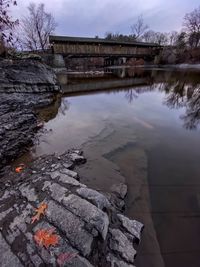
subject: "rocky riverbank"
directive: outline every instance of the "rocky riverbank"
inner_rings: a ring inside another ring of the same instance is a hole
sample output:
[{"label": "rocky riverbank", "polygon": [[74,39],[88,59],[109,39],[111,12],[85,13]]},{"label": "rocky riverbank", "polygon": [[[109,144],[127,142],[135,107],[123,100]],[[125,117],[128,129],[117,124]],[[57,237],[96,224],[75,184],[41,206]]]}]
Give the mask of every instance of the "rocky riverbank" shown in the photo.
[{"label": "rocky riverbank", "polygon": [[52,68],[42,63],[38,60],[31,60],[25,59],[27,60],[0,60],[0,92],[9,93],[17,92],[24,93],[33,93],[54,92],[59,91],[60,87],[57,81],[56,75]]},{"label": "rocky riverbank", "polygon": [[[125,184],[120,184],[113,186],[111,193],[103,193],[89,188],[85,185],[80,183],[78,174],[73,169],[78,164],[82,164],[86,161],[81,152],[77,150],[73,150],[67,152],[60,156],[44,156],[37,159],[28,167],[17,174],[10,166],[5,170],[6,176],[6,181],[1,183],[0,207],[0,223],[1,231],[0,235],[1,261],[1,266],[68,266],[93,267],[108,266],[129,267],[133,266],[136,253],[136,248],[140,240],[140,236],[144,225],[134,220],[130,220],[122,214],[127,188]],[[48,246],[44,247],[42,242],[37,243],[35,237],[39,230],[50,230],[56,235],[58,240],[54,246]],[[46,209],[43,215],[39,217],[39,220],[30,220],[35,214],[35,209],[39,207],[41,203],[46,204]]]},{"label": "rocky riverbank", "polygon": [[45,107],[53,103],[55,96],[60,90],[55,74],[50,67],[47,66],[38,61],[26,60],[2,60],[0,63],[0,95],[1,93],[0,102],[0,168],[23,153],[27,147],[32,144],[35,133],[40,125],[36,113],[36,109]]},{"label": "rocky riverbank", "polygon": [[76,150],[69,151],[60,156],[56,155],[43,156],[35,160],[29,166],[21,165],[17,167],[12,167],[7,164],[18,157],[33,143],[35,132],[42,126],[37,113],[38,109],[46,107],[54,102],[59,89],[56,77],[52,70],[41,62],[33,61],[6,61],[0,63],[0,166],[1,172],[0,189],[0,236],[1,266],[5,267],[16,266],[33,266],[40,267],[45,266],[104,267],[133,267],[136,254],[136,248],[140,241],[140,237],[143,226],[140,222],[129,219],[123,215],[127,186],[121,183],[115,185],[111,188],[110,193],[102,192],[89,188],[80,182],[78,173],[74,171],[75,165],[84,164],[86,160],[80,151]]}]

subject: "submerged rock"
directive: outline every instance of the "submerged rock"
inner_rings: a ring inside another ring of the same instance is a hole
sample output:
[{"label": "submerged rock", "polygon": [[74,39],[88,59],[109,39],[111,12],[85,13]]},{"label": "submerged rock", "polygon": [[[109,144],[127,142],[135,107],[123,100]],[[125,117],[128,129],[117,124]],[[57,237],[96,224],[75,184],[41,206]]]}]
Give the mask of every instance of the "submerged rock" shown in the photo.
[{"label": "submerged rock", "polygon": [[115,184],[111,187],[111,191],[116,194],[122,199],[124,199],[126,197],[127,193],[127,185],[126,185],[122,183],[118,183],[120,184]]},{"label": "submerged rock", "polygon": [[[89,188],[77,181],[78,175],[74,170],[71,170],[77,163],[72,162],[72,154],[79,154],[75,151],[69,151],[58,157],[55,155],[41,157],[34,161],[31,166],[18,175],[11,170],[7,170],[7,176],[15,183],[3,188],[0,197],[0,224],[2,235],[0,239],[0,246],[3,251],[8,251],[9,257],[4,257],[1,266],[10,266],[14,262],[20,266],[57,266],[58,259],[63,259],[62,255],[73,253],[74,256],[69,260],[63,261],[63,266],[98,267],[104,266],[113,267],[117,266],[124,267],[133,267],[134,260],[136,255],[136,237],[140,239],[140,234],[142,230],[142,224],[136,221],[130,220],[119,212],[109,201],[105,194]],[[54,231],[59,237],[59,241],[57,245],[47,248],[37,245],[34,240],[34,234],[41,229],[54,229]],[[41,202],[46,203],[47,207],[45,214],[39,220],[31,224],[31,217],[35,214],[34,210]],[[62,166],[70,166],[70,170],[64,167]],[[52,172],[52,166],[57,169]]]}]

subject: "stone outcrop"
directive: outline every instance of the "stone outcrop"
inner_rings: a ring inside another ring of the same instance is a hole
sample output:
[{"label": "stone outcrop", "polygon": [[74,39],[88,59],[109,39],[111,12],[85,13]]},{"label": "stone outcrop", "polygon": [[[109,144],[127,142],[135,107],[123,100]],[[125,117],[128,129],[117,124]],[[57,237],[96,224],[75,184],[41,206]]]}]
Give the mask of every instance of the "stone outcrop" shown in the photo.
[{"label": "stone outcrop", "polygon": [[17,157],[26,150],[27,146],[31,145],[33,141],[35,133],[39,127],[37,118],[35,113],[35,109],[47,106],[53,102],[54,98],[51,93],[37,94],[27,94],[17,93],[9,94],[1,93],[0,102],[0,168],[12,160]]},{"label": "stone outcrop", "polygon": [[[115,206],[116,200],[124,201],[126,193],[126,187],[121,184],[115,187],[119,193],[119,188],[123,189],[123,194],[120,195],[114,191],[106,195],[90,188],[80,182],[80,177],[73,169],[75,165],[84,163],[86,161],[79,150],[69,151],[60,156],[44,156],[37,159],[21,173],[16,173],[9,167],[5,170],[7,183],[1,185],[0,204],[0,225],[1,229],[0,240],[0,247],[4,254],[1,260],[1,266],[58,266],[60,255],[73,253],[74,257],[63,260],[62,266],[81,267],[99,267],[103,266],[114,267],[133,267],[134,261],[136,254],[136,246],[139,242],[143,225],[139,222],[129,219],[123,215],[121,210]],[[34,235],[38,229],[53,229],[59,237],[59,243],[55,246],[48,248],[37,245],[34,240]],[[42,202],[47,204],[47,209],[44,216],[38,221],[31,224],[31,218],[34,214],[34,210]]]},{"label": "stone outcrop", "polygon": [[56,75],[52,69],[48,66],[44,64],[37,60],[33,60],[27,59],[29,60],[0,60],[0,92],[11,93],[15,92],[28,93],[33,93],[52,92],[59,91],[60,87],[57,81]]},{"label": "stone outcrop", "polygon": [[25,151],[26,147],[32,144],[34,135],[38,128],[38,124],[35,109],[38,108],[42,108],[52,103],[54,99],[54,94],[58,92],[60,88],[57,82],[57,79],[55,74],[51,68],[37,60],[25,59],[27,60],[0,60],[0,139],[0,168],[18,156]]}]

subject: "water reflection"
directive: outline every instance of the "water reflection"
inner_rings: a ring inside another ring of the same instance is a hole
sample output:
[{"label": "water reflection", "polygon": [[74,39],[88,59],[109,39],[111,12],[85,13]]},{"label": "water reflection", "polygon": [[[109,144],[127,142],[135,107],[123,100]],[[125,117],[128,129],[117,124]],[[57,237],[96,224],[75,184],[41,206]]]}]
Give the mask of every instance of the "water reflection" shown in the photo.
[{"label": "water reflection", "polygon": [[[153,91],[165,92],[165,96],[163,103],[171,109],[184,109],[185,114],[180,115],[180,119],[183,120],[183,126],[187,129],[193,130],[197,129],[200,123],[200,77],[198,72],[172,71],[167,71],[156,69],[150,70],[142,68],[110,68],[104,70],[104,74],[99,76],[99,72],[97,72],[97,76],[91,77],[91,71],[89,77],[87,73],[75,73],[67,79],[66,77],[66,73],[60,73],[58,77],[63,87],[64,92],[73,94],[87,92],[95,93],[98,91],[106,90],[106,92],[114,88],[116,92],[125,90],[125,97],[130,104],[137,99],[140,94]],[[67,111],[69,107],[69,103],[65,100],[62,104],[60,110],[61,113]],[[48,121],[47,117],[44,121]]]},{"label": "water reflection", "polygon": [[61,105],[62,99],[61,100],[61,95],[56,95],[52,104],[42,108],[38,108],[37,111],[37,113],[38,119],[42,121],[47,122],[53,119],[57,116],[59,109]]},{"label": "water reflection", "polygon": [[127,89],[127,92],[125,93],[125,97],[128,101],[130,104],[134,101],[133,100],[138,98],[138,93],[133,89]]},{"label": "water reflection", "polygon": [[190,73],[190,74],[183,72],[174,72],[170,71],[166,72],[162,71],[146,71],[143,69],[138,72],[135,69],[131,71],[128,69],[123,69],[122,73],[120,69],[115,69],[117,70],[113,70],[113,74],[121,78],[123,72],[123,78],[130,77],[130,74],[136,77],[146,77],[145,83],[149,85],[142,88],[128,88],[125,94],[125,96],[129,103],[131,103],[138,98],[139,94],[156,90],[160,91],[165,93],[165,97],[163,103],[172,109],[185,108],[185,114],[181,115],[180,119],[184,121],[183,126],[187,129],[194,130],[198,128],[200,121],[200,78],[199,73]]},{"label": "water reflection", "polygon": [[109,72],[110,71],[111,73],[119,78],[125,78],[142,77],[149,76],[150,73],[145,69],[143,68],[136,68],[138,67],[131,68],[127,68],[123,67],[125,68],[110,68],[105,71]]},{"label": "water reflection", "polygon": [[199,127],[200,119],[200,87],[196,88],[191,88],[191,86],[188,90],[193,92],[191,96],[189,91],[188,97],[188,101],[186,107],[186,114],[182,116],[182,118],[184,121],[184,126],[189,129],[197,129],[198,125]]},{"label": "water reflection", "polygon": [[61,153],[71,147],[82,147],[87,158],[87,164],[81,166],[79,171],[82,182],[92,187],[107,191],[113,183],[126,180],[128,186],[127,207],[126,214],[145,223],[145,227],[140,252],[137,258],[137,267],[159,267],[163,266],[172,267],[178,267],[199,266],[200,258],[199,254],[200,242],[199,236],[200,222],[200,179],[200,170],[199,166],[200,150],[199,133],[198,129],[200,117],[199,111],[200,107],[200,78],[198,73],[194,73],[167,71],[156,69],[150,70],[140,69],[107,70],[105,75],[91,78],[79,75],[62,79],[65,83],[64,88],[72,93],[62,97],[61,102],[57,101],[57,106],[46,119],[45,128],[48,134],[40,136],[40,143],[33,149],[36,155],[47,154],[56,152]]},{"label": "water reflection", "polygon": [[60,107],[59,111],[62,115],[66,115],[68,110],[69,110],[70,106],[70,104],[68,100],[67,99],[63,99],[63,100]]}]

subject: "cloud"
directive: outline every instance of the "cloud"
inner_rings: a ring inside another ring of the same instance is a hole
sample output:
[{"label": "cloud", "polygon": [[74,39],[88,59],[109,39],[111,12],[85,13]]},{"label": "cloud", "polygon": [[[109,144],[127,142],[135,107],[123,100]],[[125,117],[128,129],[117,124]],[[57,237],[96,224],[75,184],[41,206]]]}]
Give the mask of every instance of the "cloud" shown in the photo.
[{"label": "cloud", "polygon": [[[122,0],[59,0],[43,0],[42,2],[45,4],[46,10],[52,13],[58,23],[58,27],[56,33],[59,34],[77,36],[93,36],[97,35],[102,36],[108,31],[126,33],[126,34],[130,33],[130,25],[134,23],[139,15],[143,14],[145,21],[153,30],[166,32],[168,31],[181,29],[182,21],[183,17],[186,12],[189,12],[199,5],[199,0],[167,0]],[[26,14],[26,8],[30,2],[40,3],[42,0],[18,0],[18,7],[13,8],[13,16],[20,18]]]}]

